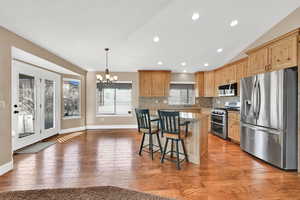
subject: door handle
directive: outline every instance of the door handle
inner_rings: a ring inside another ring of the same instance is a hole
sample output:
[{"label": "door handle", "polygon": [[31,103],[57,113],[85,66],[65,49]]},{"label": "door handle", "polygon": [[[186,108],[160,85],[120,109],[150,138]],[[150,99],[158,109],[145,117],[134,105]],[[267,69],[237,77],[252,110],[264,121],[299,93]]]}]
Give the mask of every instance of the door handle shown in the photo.
[{"label": "door handle", "polygon": [[256,105],[257,103],[256,108],[256,118],[258,118],[260,113],[261,101],[261,90],[260,83],[261,82],[257,81],[257,93],[256,98],[257,96]]}]

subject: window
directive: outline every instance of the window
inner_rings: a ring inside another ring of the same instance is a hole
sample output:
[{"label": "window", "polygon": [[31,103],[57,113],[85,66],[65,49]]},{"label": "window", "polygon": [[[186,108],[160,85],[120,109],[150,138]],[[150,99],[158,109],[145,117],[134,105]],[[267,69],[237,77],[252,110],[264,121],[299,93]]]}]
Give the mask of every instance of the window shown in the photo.
[{"label": "window", "polygon": [[63,84],[63,89],[64,107],[64,118],[80,118],[80,80],[64,79]]},{"label": "window", "polygon": [[195,97],[194,84],[179,84],[171,83],[170,88],[169,104],[172,105],[191,105],[195,103]]},{"label": "window", "polygon": [[96,92],[96,114],[99,115],[127,115],[131,113],[132,109],[132,83],[115,83],[110,86],[108,86],[101,88],[98,82]]}]

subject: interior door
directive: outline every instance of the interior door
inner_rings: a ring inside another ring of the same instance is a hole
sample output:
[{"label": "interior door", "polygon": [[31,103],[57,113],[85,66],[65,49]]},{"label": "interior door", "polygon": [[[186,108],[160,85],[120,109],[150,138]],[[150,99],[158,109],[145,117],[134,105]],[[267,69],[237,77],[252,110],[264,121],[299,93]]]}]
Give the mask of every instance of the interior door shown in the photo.
[{"label": "interior door", "polygon": [[38,141],[58,133],[60,129],[60,75],[36,67],[17,61],[13,61],[12,86],[12,127],[13,151],[34,143]]},{"label": "interior door", "polygon": [[256,76],[251,76],[253,77],[249,77],[241,79],[241,104],[241,120],[242,122],[255,125],[256,123],[255,107],[256,105],[256,98],[255,94],[256,90],[257,78]]},{"label": "interior door", "polygon": [[284,70],[270,72],[258,75],[257,76],[258,79],[257,84],[257,105],[256,109],[257,117],[257,125],[259,126],[283,130],[283,88]]}]

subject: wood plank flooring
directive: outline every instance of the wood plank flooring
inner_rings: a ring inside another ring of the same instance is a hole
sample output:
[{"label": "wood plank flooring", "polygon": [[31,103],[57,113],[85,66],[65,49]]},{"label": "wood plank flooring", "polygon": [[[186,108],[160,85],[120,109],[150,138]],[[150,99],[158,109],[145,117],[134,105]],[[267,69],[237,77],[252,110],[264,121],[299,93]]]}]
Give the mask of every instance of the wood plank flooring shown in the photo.
[{"label": "wood plank flooring", "polygon": [[108,130],[106,131],[89,131],[62,144],[58,143],[37,154],[22,154],[14,156],[14,170],[0,177],[0,191],[42,188],[77,187],[111,185],[180,199],[191,200],[212,200],[219,199],[223,200],[264,199],[300,199],[300,176],[295,172],[285,172],[264,163],[241,151],[238,145],[220,139],[214,136],[209,135],[209,151],[206,159],[202,161],[201,165],[187,164],[182,164],[182,170],[178,171],[173,163],[167,162],[160,164],[158,154],[153,162],[146,152],[141,158],[137,153],[141,136],[134,130]]}]

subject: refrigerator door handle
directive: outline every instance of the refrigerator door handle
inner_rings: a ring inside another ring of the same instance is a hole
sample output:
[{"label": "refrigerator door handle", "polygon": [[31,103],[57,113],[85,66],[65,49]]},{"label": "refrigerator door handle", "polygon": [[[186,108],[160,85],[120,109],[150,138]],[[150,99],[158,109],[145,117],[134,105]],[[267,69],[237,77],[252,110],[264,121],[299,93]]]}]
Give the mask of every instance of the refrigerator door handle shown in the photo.
[{"label": "refrigerator door handle", "polygon": [[261,82],[257,81],[257,89],[256,94],[257,92],[256,97],[257,97],[256,104],[257,104],[256,107],[256,118],[258,119],[260,113],[261,105],[261,88],[260,83]]},{"label": "refrigerator door handle", "polygon": [[256,91],[257,85],[257,80],[256,78],[253,86],[251,100],[253,102],[252,113],[253,111],[253,116],[257,119],[256,111],[257,103],[257,95]]},{"label": "refrigerator door handle", "polygon": [[279,135],[283,132],[280,130],[273,129],[261,127],[248,124],[242,123],[241,122],[241,126],[244,127],[257,131],[264,131],[275,135]]}]

